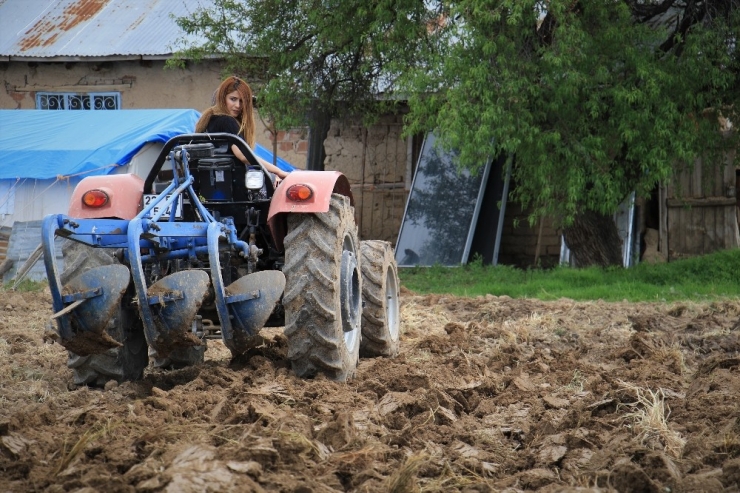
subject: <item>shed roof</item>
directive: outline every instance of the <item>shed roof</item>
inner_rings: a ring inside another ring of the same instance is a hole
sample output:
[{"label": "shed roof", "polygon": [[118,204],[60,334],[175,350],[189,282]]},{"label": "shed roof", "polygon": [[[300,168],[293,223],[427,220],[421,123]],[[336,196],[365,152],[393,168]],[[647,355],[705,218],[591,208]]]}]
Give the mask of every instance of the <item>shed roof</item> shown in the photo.
[{"label": "shed roof", "polygon": [[0,57],[7,59],[31,59],[38,58],[64,60],[74,60],[82,58],[166,58],[176,50],[178,40],[186,37],[175,21],[175,17],[184,17],[203,7],[211,7],[211,0],[10,0],[0,2]]}]

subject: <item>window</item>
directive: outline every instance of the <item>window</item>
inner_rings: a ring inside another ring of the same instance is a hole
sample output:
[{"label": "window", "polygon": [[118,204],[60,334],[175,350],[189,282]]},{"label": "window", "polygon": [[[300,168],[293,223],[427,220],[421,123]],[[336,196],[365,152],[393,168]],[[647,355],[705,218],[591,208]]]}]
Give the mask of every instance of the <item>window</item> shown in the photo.
[{"label": "window", "polygon": [[120,93],[113,92],[103,93],[89,93],[85,94],[73,93],[62,93],[40,92],[36,96],[36,105],[37,109],[48,110],[113,110],[120,109]]}]

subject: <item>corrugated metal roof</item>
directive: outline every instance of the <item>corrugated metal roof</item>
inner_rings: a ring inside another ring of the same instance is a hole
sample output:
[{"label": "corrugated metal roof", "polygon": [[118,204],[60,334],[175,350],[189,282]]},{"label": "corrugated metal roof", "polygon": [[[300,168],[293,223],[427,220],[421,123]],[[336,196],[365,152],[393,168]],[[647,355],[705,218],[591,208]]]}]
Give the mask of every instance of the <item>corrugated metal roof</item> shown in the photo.
[{"label": "corrugated metal roof", "polygon": [[25,58],[86,57],[167,56],[177,49],[177,41],[185,35],[172,17],[186,17],[200,7],[212,5],[210,0],[0,0],[0,56]]}]

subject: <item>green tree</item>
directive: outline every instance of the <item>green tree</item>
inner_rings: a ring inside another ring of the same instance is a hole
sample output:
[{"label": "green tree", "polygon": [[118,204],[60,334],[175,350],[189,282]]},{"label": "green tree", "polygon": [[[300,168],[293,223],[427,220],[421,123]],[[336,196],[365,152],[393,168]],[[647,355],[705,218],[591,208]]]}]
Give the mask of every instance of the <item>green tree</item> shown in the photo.
[{"label": "green tree", "polygon": [[445,146],[459,150],[461,165],[473,168],[485,162],[485,157],[503,152],[515,154],[513,197],[534,210],[533,217],[550,213],[564,221],[566,242],[582,265],[620,263],[618,234],[610,217],[631,191],[645,197],[660,183],[701,156],[708,162],[716,162],[718,154],[737,146],[737,135],[723,136],[719,131],[718,118],[729,118],[736,123],[740,91],[739,24],[738,1],[579,1],[463,0],[446,3],[446,17],[421,55],[427,60],[424,70],[415,68],[405,73],[402,88],[410,97],[409,132],[436,127]]},{"label": "green tree", "polygon": [[198,9],[193,16],[178,18],[178,23],[186,34],[200,38],[202,42],[186,44],[171,64],[181,63],[185,60],[198,60],[217,54],[226,60],[226,73],[236,73],[261,80],[258,101],[261,113],[268,115],[278,128],[310,125],[311,138],[309,165],[310,169],[323,169],[324,153],[323,145],[332,118],[361,115],[369,122],[380,113],[388,110],[393,103],[377,97],[398,75],[397,68],[414,63],[412,43],[422,42],[426,35],[426,23],[437,15],[421,2],[410,0],[348,1],[343,0],[213,0],[211,7]]},{"label": "green tree", "polygon": [[[491,155],[515,154],[512,197],[531,209],[533,220],[546,213],[561,219],[572,254],[584,265],[619,263],[620,256],[611,214],[632,190],[644,198],[683,167],[691,166],[698,156],[711,163],[730,148],[738,148],[737,132],[719,133],[718,118],[737,123],[740,94],[740,0],[424,0],[213,0],[215,7],[179,21],[185,32],[205,37],[206,43],[181,52],[183,59],[219,53],[226,57],[229,71],[259,74],[265,82],[260,91],[260,106],[281,128],[310,123],[314,144],[323,142],[331,118],[361,114],[369,119],[387,109],[377,101],[408,100],[407,133],[436,131],[443,148],[457,150],[460,166],[476,171]],[[319,152],[314,162],[323,163],[323,145],[310,146]]]}]

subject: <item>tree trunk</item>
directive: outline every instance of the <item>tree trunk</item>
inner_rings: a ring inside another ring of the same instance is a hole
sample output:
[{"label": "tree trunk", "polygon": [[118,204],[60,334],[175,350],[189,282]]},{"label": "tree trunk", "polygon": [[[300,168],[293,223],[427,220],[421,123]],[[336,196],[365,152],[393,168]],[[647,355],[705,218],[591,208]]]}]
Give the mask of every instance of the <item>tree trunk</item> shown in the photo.
[{"label": "tree trunk", "polygon": [[325,153],[324,142],[328,134],[331,121],[330,115],[322,108],[318,107],[314,107],[311,111],[311,118],[306,169],[308,170],[323,171],[324,167]]},{"label": "tree trunk", "polygon": [[622,265],[622,241],[618,233],[616,225],[612,217],[589,211],[577,214],[572,225],[563,230],[565,242],[571,252],[576,267],[586,267],[595,265],[603,267],[614,265]]}]

